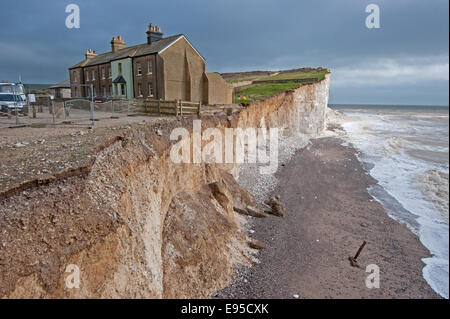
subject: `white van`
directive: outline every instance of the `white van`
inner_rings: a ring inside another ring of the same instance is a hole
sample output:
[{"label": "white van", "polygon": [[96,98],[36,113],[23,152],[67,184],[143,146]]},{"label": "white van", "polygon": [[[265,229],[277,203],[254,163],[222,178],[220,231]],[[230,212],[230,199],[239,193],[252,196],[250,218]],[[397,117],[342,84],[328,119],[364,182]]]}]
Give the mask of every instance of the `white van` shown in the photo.
[{"label": "white van", "polygon": [[0,83],[0,111],[3,113],[7,113],[9,108],[13,114],[17,111],[26,115],[28,114],[28,109],[26,101],[26,97],[24,92],[24,88],[23,84],[19,83],[8,83]]}]

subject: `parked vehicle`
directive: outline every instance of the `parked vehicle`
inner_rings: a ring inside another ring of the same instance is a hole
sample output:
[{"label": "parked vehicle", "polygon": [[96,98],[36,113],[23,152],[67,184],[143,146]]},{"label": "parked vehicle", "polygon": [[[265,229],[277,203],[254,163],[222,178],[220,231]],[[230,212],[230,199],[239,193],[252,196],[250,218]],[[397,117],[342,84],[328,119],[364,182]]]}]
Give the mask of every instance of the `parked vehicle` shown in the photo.
[{"label": "parked vehicle", "polygon": [[28,113],[28,108],[23,84],[19,83],[8,83],[0,83],[0,110],[2,113],[6,113],[10,110],[14,115],[16,111],[25,115],[29,114]]}]

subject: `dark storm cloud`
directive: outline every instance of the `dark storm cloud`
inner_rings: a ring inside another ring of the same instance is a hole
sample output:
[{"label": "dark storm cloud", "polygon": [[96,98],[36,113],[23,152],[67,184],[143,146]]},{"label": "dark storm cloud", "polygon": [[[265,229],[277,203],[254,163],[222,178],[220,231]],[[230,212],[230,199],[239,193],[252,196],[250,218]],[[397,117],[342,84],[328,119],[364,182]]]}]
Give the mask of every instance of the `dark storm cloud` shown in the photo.
[{"label": "dark storm cloud", "polygon": [[[102,52],[109,51],[111,36],[122,35],[128,45],[146,42],[145,34],[147,23],[152,22],[162,27],[166,35],[184,33],[206,58],[208,70],[222,72],[243,70],[291,68],[305,66],[323,66],[332,68],[331,102],[448,104],[448,0],[421,1],[417,0],[375,1],[348,0],[296,1],[234,0],[222,1],[202,0],[158,1],[116,0],[104,1],[82,0],[65,1],[59,0],[33,1],[15,0],[1,3],[0,20],[0,79],[16,80],[20,74],[27,83],[53,83],[68,77],[67,68],[83,59],[83,52],[89,48]],[[81,28],[69,30],[65,26],[65,7],[71,3],[79,4],[81,12]],[[365,27],[365,7],[371,3],[379,4],[381,12],[381,29],[369,29]]]}]

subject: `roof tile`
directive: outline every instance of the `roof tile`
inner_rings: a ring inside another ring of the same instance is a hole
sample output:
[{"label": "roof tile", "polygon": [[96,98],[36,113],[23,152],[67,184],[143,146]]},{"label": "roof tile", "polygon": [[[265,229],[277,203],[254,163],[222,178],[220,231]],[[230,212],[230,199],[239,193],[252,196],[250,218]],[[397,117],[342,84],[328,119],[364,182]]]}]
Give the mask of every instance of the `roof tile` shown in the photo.
[{"label": "roof tile", "polygon": [[183,34],[179,34],[161,39],[151,44],[142,44],[129,47],[123,49],[116,52],[109,52],[97,55],[96,57],[90,59],[86,59],[69,68],[70,69],[81,67],[85,67],[108,63],[112,61],[129,57],[135,57],[157,53],[161,51],[183,36]]}]

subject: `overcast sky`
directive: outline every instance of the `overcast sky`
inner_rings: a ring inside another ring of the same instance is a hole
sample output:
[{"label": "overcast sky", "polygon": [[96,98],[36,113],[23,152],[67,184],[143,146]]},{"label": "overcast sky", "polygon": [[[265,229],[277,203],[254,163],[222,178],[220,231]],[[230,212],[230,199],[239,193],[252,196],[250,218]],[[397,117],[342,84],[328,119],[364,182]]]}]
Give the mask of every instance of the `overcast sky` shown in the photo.
[{"label": "overcast sky", "polygon": [[[109,51],[111,38],[121,34],[128,46],[145,42],[147,26],[150,22],[161,27],[165,35],[183,33],[206,59],[208,72],[224,72],[258,70],[272,70],[312,66],[322,66],[332,69],[330,103],[405,104],[433,104],[448,105],[449,93],[449,38],[448,0],[380,0],[376,1],[352,0],[173,0],[156,1],[150,0],[81,0],[75,1],[53,0],[37,1],[16,0],[0,2],[0,80],[16,81],[21,74],[24,83],[55,83],[68,78],[67,68],[84,59],[85,49],[92,49],[99,53]],[[381,29],[366,29],[366,6],[372,2],[380,6]],[[81,24],[79,29],[68,29],[65,25],[66,16],[65,7],[72,2],[80,7]]]}]

